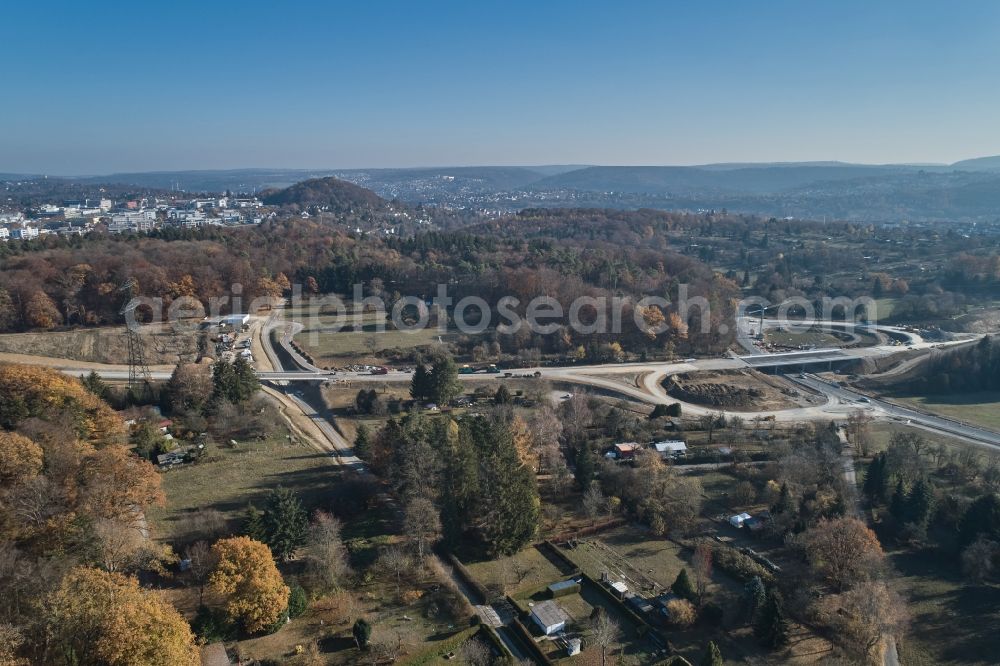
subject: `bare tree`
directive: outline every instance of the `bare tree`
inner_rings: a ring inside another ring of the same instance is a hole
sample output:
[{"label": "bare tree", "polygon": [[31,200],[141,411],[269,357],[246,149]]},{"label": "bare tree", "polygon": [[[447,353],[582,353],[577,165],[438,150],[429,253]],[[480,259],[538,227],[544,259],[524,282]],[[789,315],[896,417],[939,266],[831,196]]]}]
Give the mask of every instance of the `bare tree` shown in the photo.
[{"label": "bare tree", "polygon": [[871,659],[877,654],[879,645],[885,638],[898,635],[903,629],[907,621],[906,609],[904,601],[882,581],[864,581],[847,592],[827,598],[820,604],[828,622],[839,629],[845,639],[844,643],[849,649],[853,649],[866,658]]},{"label": "bare tree", "polygon": [[585,514],[593,521],[598,517],[606,505],[606,499],[603,493],[596,484],[592,484],[584,494],[582,504]]},{"label": "bare tree", "polygon": [[380,569],[392,575],[396,581],[396,590],[398,595],[400,588],[402,575],[411,569],[413,562],[409,554],[404,550],[398,546],[391,546],[382,552],[378,560],[378,565]]},{"label": "bare tree", "polygon": [[488,666],[493,663],[493,655],[490,649],[484,642],[473,637],[461,646],[460,653],[463,663],[473,666]]},{"label": "bare tree", "polygon": [[98,546],[97,552],[101,567],[110,572],[127,572],[139,566],[142,562],[147,545],[147,540],[139,529],[132,525],[111,519],[97,519],[93,526],[94,533],[97,538]]},{"label": "bare tree", "polygon": [[341,537],[341,523],[337,518],[326,512],[318,511],[314,514],[309,530],[305,550],[306,577],[315,588],[325,591],[336,588],[349,572],[348,555]]},{"label": "bare tree", "polygon": [[422,561],[429,545],[436,541],[440,536],[442,528],[437,508],[429,498],[417,496],[411,499],[405,509],[405,531],[407,535],[416,546],[418,556]]},{"label": "bare tree", "polygon": [[871,443],[871,429],[870,425],[873,419],[871,416],[862,410],[855,410],[848,418],[846,431],[848,439],[859,455],[867,458]]},{"label": "bare tree", "polygon": [[692,561],[692,566],[695,578],[695,582],[699,605],[700,606],[704,603],[709,582],[710,584],[712,573],[712,549],[706,542],[700,541],[695,549]]},{"label": "bare tree", "polygon": [[615,621],[602,607],[592,622],[591,631],[591,637],[594,642],[601,650],[601,662],[602,666],[606,666],[608,654],[618,640],[620,632],[618,624]]}]

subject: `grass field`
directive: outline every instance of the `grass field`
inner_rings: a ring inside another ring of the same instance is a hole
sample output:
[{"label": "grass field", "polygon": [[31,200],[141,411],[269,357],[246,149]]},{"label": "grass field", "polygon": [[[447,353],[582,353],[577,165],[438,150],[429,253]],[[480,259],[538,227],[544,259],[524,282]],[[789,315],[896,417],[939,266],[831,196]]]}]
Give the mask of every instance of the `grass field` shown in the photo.
[{"label": "grass field", "polygon": [[[0,352],[33,356],[57,358],[91,363],[112,364],[122,364],[127,362],[127,350],[124,334],[124,327],[102,327],[61,331],[15,333],[0,335]],[[145,326],[140,329],[145,343],[146,362],[151,365],[175,365],[180,357],[192,361],[196,355],[197,333],[192,326],[179,326],[175,329],[169,326]]]},{"label": "grass field", "polygon": [[894,398],[898,402],[933,413],[995,430],[1000,430],[1000,392],[994,391],[957,394]]},{"label": "grass field", "polygon": [[269,441],[240,443],[237,447],[215,446],[202,461],[173,469],[162,474],[162,481],[167,500],[166,508],[154,507],[147,512],[154,538],[166,541],[182,541],[195,537],[194,518],[200,510],[212,509],[220,512],[229,527],[235,527],[243,516],[249,503],[259,501],[267,491],[279,485],[294,488],[308,506],[312,506],[338,475],[336,468],[330,464],[326,456],[303,444],[290,443],[283,436]]},{"label": "grass field", "polygon": [[875,300],[876,304],[875,312],[868,313],[869,320],[880,322],[890,320],[892,316],[895,306],[898,299],[894,298],[880,298]]},{"label": "grass field", "polygon": [[910,666],[929,666],[940,664],[986,665],[997,663],[1000,652],[1000,635],[987,629],[1000,624],[1000,585],[972,585],[963,580],[953,557],[942,553],[902,551],[890,553],[891,562],[899,575],[893,583],[907,601],[911,617],[910,630],[899,646],[900,663]]},{"label": "grass field", "polygon": [[896,433],[910,433],[919,435],[932,444],[942,444],[949,447],[967,447],[968,443],[940,434],[894,422],[873,422],[871,426],[871,453],[877,452],[887,448],[892,435]]},{"label": "grass field", "polygon": [[349,331],[334,331],[331,327],[334,322],[321,317],[318,322],[307,326],[295,336],[295,341],[321,365],[323,361],[349,362],[357,360],[382,358],[384,350],[402,350],[425,346],[433,346],[448,342],[456,334],[448,333],[441,336],[434,327],[411,332],[392,330],[378,332],[374,331],[374,324],[366,325],[367,330],[359,332]]},{"label": "grass field", "polygon": [[529,547],[511,556],[489,561],[466,563],[468,569],[479,583],[492,590],[501,590],[508,594],[515,596],[527,590],[531,590],[564,579],[566,574],[535,547]]}]

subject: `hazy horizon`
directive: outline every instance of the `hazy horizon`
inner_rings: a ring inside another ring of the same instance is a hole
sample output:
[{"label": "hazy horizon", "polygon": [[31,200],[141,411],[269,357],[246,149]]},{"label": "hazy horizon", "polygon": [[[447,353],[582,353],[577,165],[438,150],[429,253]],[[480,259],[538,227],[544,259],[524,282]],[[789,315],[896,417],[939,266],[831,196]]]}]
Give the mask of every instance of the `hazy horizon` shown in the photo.
[{"label": "hazy horizon", "polygon": [[277,5],[255,1],[229,6],[186,2],[135,5],[127,12],[107,1],[19,3],[5,10],[6,37],[13,64],[4,72],[8,99],[0,108],[0,172],[68,175],[253,168],[324,170],[342,169],[582,164],[643,166],[825,161],[871,164],[940,163],[1000,154],[1000,129],[991,113],[1000,101],[994,74],[1000,62],[1000,4],[971,1],[941,4],[918,2],[734,5],[724,7],[633,3],[626,6],[515,2],[496,5],[443,2],[429,7],[396,1],[366,5]]}]

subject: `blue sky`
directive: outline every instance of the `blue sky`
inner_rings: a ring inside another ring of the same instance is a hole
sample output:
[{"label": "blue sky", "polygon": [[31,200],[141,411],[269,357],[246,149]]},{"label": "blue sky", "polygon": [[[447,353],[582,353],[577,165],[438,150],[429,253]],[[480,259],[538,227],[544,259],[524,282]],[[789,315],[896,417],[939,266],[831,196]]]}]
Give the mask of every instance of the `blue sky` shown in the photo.
[{"label": "blue sky", "polygon": [[317,168],[481,164],[690,164],[722,161],[839,160],[865,162],[945,162],[1000,152],[1000,3],[903,1],[615,2],[284,2],[228,1],[60,2],[13,0],[3,10],[4,61],[0,89],[0,171],[76,174],[120,171],[257,167]]}]

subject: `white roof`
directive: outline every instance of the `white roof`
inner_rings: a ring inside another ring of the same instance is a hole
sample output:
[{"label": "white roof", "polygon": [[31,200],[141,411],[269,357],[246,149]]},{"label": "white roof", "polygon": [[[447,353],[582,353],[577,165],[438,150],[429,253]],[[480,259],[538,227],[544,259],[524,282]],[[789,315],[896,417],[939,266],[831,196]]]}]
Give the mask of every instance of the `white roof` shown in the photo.
[{"label": "white roof", "polygon": [[653,444],[656,451],[661,453],[669,451],[686,451],[687,447],[685,441],[675,440],[667,440]]},{"label": "white roof", "polygon": [[532,609],[532,614],[538,622],[546,627],[552,627],[564,623],[568,620],[568,616],[562,608],[554,601],[549,600],[536,604]]},{"label": "white roof", "polygon": [[623,594],[628,592],[628,586],[623,582],[619,581],[617,582],[613,582],[610,586],[618,592]]}]

